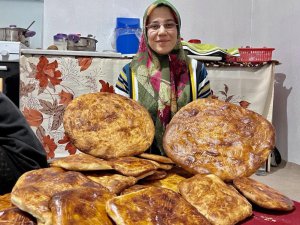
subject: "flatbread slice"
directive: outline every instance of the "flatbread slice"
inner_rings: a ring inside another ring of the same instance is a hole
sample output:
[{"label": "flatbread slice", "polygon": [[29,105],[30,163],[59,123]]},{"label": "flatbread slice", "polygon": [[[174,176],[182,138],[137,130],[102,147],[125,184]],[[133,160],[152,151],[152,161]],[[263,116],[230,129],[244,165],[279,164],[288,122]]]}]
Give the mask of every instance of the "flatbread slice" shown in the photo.
[{"label": "flatbread slice", "polygon": [[191,173],[196,174],[215,174],[225,181],[231,181],[237,177],[250,176],[266,161],[275,144],[275,130],[271,123],[259,114],[232,103],[226,102],[220,100],[207,98],[193,101],[180,109],[171,120],[166,129],[163,139],[163,145],[167,156],[180,166]]},{"label": "flatbread slice", "polygon": [[221,225],[233,225],[243,220],[252,215],[252,207],[250,203],[241,195],[235,190],[227,186],[220,178],[213,174],[208,175],[204,175],[198,174],[181,182],[179,185],[180,194],[192,205],[212,223],[210,224]]},{"label": "flatbread slice", "polygon": [[63,123],[65,131],[70,138],[73,144],[81,151],[87,154],[106,159],[128,156],[138,155],[146,151],[152,143],[154,136],[154,125],[151,117],[147,109],[134,100],[117,94],[104,92],[84,94],[76,98],[69,103],[64,113]]},{"label": "flatbread slice", "polygon": [[136,184],[128,188],[123,191],[122,191],[120,195],[128,194],[133,192],[138,191],[149,187],[151,186],[146,185]]},{"label": "flatbread slice", "polygon": [[134,185],[138,181],[137,178],[130,176],[125,176],[120,174],[116,174],[106,173],[105,174],[99,173],[98,174],[94,173],[95,174],[86,174],[87,177],[95,182],[99,183],[103,186],[107,188],[111,193],[118,194],[122,192],[125,189]]},{"label": "flatbread slice", "polygon": [[104,189],[92,188],[85,187],[83,188],[77,188],[60,192],[53,195],[50,201],[49,206],[51,210],[53,218],[53,224],[58,225],[73,225],[77,224],[84,225],[98,224],[105,225],[113,225],[112,221],[111,221],[106,212],[106,202],[116,196]]},{"label": "flatbread slice", "polygon": [[165,178],[158,180],[149,181],[147,180],[141,180],[140,183],[144,185],[160,187],[166,188],[178,193],[179,193],[178,184],[182,181],[187,179],[179,175],[175,174],[168,174]]},{"label": "flatbread slice", "polygon": [[108,201],[106,207],[107,212],[117,225],[125,225],[123,224],[138,225],[144,224],[151,225],[163,224],[166,225],[181,225],[185,224],[194,225],[202,225],[211,224],[197,210],[188,203],[178,194],[168,189],[155,187],[150,187],[137,191],[116,197]]},{"label": "flatbread slice", "polygon": [[149,159],[155,161],[159,163],[172,164],[174,164],[174,162],[169,158],[165,156],[158,155],[147,153],[143,153],[137,156],[145,159]]},{"label": "flatbread slice", "polygon": [[147,160],[157,166],[158,169],[167,170],[171,170],[173,168],[173,164],[168,164],[160,163],[156,161],[148,159],[144,159]]},{"label": "flatbread slice", "polygon": [[26,212],[23,211],[16,207],[12,207],[4,210],[0,210],[0,224],[3,225],[36,225],[37,223],[36,219]]},{"label": "flatbread slice", "polygon": [[156,170],[153,174],[144,178],[143,179],[143,180],[148,181],[160,180],[166,178],[168,174],[165,170]]},{"label": "flatbread slice", "polygon": [[29,214],[21,210],[12,204],[11,199],[11,193],[6,193],[8,194],[0,195],[0,224],[3,225],[13,225],[11,224],[18,225],[36,225],[36,219]]},{"label": "flatbread slice", "polygon": [[111,160],[110,159],[111,166],[112,164],[113,169],[126,176],[140,177],[139,178],[140,180],[143,175],[147,176],[154,173],[157,169],[157,166],[153,163],[148,160],[135,157],[121,157]]},{"label": "flatbread slice", "polygon": [[105,187],[91,180],[79,172],[71,171],[66,172],[62,169],[57,167],[51,167],[42,169],[34,170],[24,173],[18,180],[13,189],[11,193],[11,199],[12,203],[22,210],[27,212],[37,218],[38,224],[48,225],[52,225],[52,215],[48,206],[50,200],[53,195],[64,190],[68,190],[79,187],[94,187],[100,189],[104,189],[108,191]]},{"label": "flatbread slice", "polygon": [[62,158],[58,158],[51,161],[50,164],[51,166],[58,167],[68,170],[77,171],[85,171],[106,170],[111,170],[112,168],[109,162],[103,159],[97,158],[93,156],[87,154],[81,153],[78,154],[70,155]]},{"label": "flatbread slice", "polygon": [[0,195],[0,210],[4,210],[6,209],[16,207],[12,204],[11,199],[11,193],[6,193],[8,194]]},{"label": "flatbread slice", "polygon": [[246,177],[242,177],[240,178],[236,178],[233,182],[234,186],[250,201],[259,206],[263,208],[280,211],[290,211],[294,209],[294,202],[286,196],[274,189],[269,186],[255,180],[251,178]]}]

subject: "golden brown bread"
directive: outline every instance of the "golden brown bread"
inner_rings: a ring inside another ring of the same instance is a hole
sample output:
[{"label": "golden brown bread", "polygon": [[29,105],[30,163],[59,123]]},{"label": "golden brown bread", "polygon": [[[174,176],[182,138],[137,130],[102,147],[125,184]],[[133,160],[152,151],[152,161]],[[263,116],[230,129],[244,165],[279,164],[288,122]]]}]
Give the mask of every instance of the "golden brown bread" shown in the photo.
[{"label": "golden brown bread", "polygon": [[167,170],[171,170],[173,168],[173,164],[169,164],[161,163],[153,160],[147,159],[143,159],[146,160],[152,163],[157,166],[158,169]]},{"label": "golden brown bread", "polygon": [[159,163],[172,164],[174,164],[174,162],[169,158],[165,156],[158,155],[147,153],[143,153],[137,156],[145,159],[149,159],[155,161]]},{"label": "golden brown bread", "polygon": [[11,200],[11,193],[6,193],[8,194],[0,195],[0,210],[2,210],[15,207],[12,203]]},{"label": "golden brown bread", "polygon": [[106,212],[106,202],[115,196],[107,190],[103,189],[83,187],[84,188],[76,188],[60,192],[53,195],[49,203],[49,206],[51,210],[53,219],[53,224],[58,225],[91,225],[95,224],[108,225],[113,225]]},{"label": "golden brown bread", "polygon": [[179,183],[179,189],[182,196],[211,222],[211,224],[220,225],[233,225],[239,222],[252,215],[252,207],[250,203],[241,195],[236,191],[226,185],[220,178],[213,174],[205,175],[198,174],[194,176]]},{"label": "golden brown bread", "polygon": [[167,177],[168,173],[164,170],[156,170],[153,174],[148,176],[142,179],[145,181],[161,180],[162,179],[166,177]]},{"label": "golden brown bread", "polygon": [[144,177],[154,173],[157,169],[158,167],[153,163],[148,160],[135,157],[121,157],[111,160],[110,161],[110,162],[113,168],[114,169],[120,173],[126,176],[130,176],[137,177],[140,179]]},{"label": "golden brown bread", "polygon": [[165,178],[158,180],[141,180],[140,183],[141,184],[149,186],[153,186],[166,188],[178,193],[179,193],[178,186],[178,184],[182,181],[187,179],[179,175],[175,174],[168,174]]},{"label": "golden brown bread", "polygon": [[154,136],[154,124],[148,111],[136,101],[116,94],[103,92],[91,93],[82,95],[72,100],[65,110],[63,123],[65,130],[75,146],[81,151],[90,155],[106,159],[127,156],[131,156],[140,154],[146,151],[152,143]]},{"label": "golden brown bread", "polygon": [[57,193],[65,190],[69,190],[78,187],[94,187],[100,189],[104,189],[108,191],[105,187],[91,180],[82,174],[78,172],[70,171],[65,172],[63,169],[56,167],[51,167],[42,169],[34,170],[24,173],[18,180],[13,189],[11,193],[11,199],[12,203],[22,210],[27,212],[36,217],[39,224],[52,225],[52,215],[48,206],[49,201],[52,196]]},{"label": "golden brown bread", "polygon": [[54,159],[50,164],[52,166],[59,167],[67,170],[78,171],[84,171],[105,170],[111,170],[112,168],[109,162],[105,160],[86,154],[82,153],[78,154],[71,155],[61,158]]},{"label": "golden brown bread", "polygon": [[103,186],[107,188],[111,193],[118,194],[122,192],[125,189],[133,185],[137,182],[137,179],[134,177],[130,176],[126,176],[118,174],[107,173],[101,174],[103,173],[94,173],[92,174],[85,174],[87,177],[95,182],[99,183]]},{"label": "golden brown bread", "polygon": [[215,99],[198,99],[181,108],[172,119],[167,128],[163,138],[163,144],[165,152],[174,162],[193,174],[215,174],[225,181],[230,181],[237,177],[248,176],[253,174],[266,160],[274,146],[275,138],[275,133],[273,125],[260,115],[252,111],[243,108],[234,104]]},{"label": "golden brown bread", "polygon": [[8,194],[0,195],[0,224],[3,225],[36,225],[36,219],[29,214],[21,210],[12,204],[11,199],[11,193],[6,193]]},{"label": "golden brown bread", "polygon": [[262,183],[250,178],[246,177],[242,177],[240,178],[236,178],[233,182],[234,186],[248,199],[255,204],[263,208],[275,210],[280,211],[290,211],[294,209],[294,205],[293,201],[276,190]]},{"label": "golden brown bread", "polygon": [[117,225],[155,225],[159,224],[170,225],[206,225],[210,224],[195,208],[188,203],[178,194],[168,189],[155,187],[151,187],[116,197],[108,201],[106,207],[107,212]]},{"label": "golden brown bread", "polygon": [[16,207],[12,207],[4,210],[0,210],[0,224],[3,225],[36,225],[37,223],[36,219],[29,214],[23,211]]},{"label": "golden brown bread", "polygon": [[122,195],[130,193],[144,189],[149,187],[151,186],[146,185],[136,184],[128,188],[126,188],[126,189],[122,191],[120,195]]}]

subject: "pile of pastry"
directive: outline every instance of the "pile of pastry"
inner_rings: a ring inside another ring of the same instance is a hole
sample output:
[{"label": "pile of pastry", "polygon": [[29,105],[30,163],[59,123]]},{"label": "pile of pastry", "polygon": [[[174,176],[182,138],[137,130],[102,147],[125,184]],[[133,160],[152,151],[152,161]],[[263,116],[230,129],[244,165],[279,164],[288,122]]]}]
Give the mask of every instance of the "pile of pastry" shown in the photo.
[{"label": "pile of pastry", "polygon": [[81,224],[128,225],[150,225],[154,224],[177,225],[199,225],[203,224],[232,225],[251,217],[253,205],[276,211],[291,211],[294,207],[292,200],[268,186],[249,178],[266,160],[274,146],[275,134],[273,126],[261,116],[254,112],[230,103],[214,99],[200,99],[190,103],[179,110],[168,125],[163,138],[163,145],[167,156],[162,156],[145,153],[152,143],[155,130],[151,117],[145,108],[133,100],[112,93],[95,93],[79,96],[69,104],[64,115],[64,125],[66,133],[81,153],[53,160],[48,168],[30,171],[21,176],[14,187],[12,193],[0,197],[0,222],[5,221],[10,224],[67,225]]}]

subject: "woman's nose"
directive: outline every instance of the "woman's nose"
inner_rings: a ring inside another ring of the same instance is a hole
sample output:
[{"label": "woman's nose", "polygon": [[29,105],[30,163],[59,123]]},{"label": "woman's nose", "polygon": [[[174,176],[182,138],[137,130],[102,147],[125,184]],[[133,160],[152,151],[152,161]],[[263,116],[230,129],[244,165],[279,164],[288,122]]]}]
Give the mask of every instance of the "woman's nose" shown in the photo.
[{"label": "woman's nose", "polygon": [[167,33],[167,31],[165,27],[163,26],[165,25],[160,25],[160,28],[158,30],[158,34],[163,34]]}]

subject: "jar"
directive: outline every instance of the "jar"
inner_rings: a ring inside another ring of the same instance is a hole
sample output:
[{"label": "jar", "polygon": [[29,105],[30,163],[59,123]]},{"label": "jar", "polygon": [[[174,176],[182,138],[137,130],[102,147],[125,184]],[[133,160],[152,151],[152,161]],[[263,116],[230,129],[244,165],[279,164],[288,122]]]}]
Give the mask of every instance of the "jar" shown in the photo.
[{"label": "jar", "polygon": [[55,35],[54,34],[53,40],[54,38],[54,45],[57,46],[58,50],[67,50],[67,34],[59,33]]},{"label": "jar", "polygon": [[118,17],[117,20],[117,24],[115,30],[115,45],[117,52],[124,54],[133,54],[137,53],[138,50],[141,33],[140,23],[140,19],[138,18],[128,18]]}]

